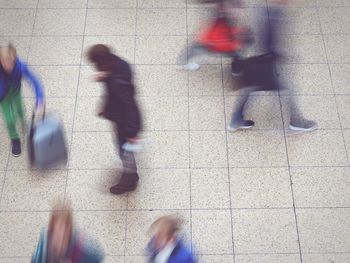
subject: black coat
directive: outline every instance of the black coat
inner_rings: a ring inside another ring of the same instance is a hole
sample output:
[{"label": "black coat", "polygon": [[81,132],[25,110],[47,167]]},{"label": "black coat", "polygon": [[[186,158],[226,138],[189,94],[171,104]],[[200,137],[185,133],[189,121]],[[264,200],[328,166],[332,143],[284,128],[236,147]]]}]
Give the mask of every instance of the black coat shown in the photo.
[{"label": "black coat", "polygon": [[135,98],[135,89],[132,78],[132,73],[129,64],[125,61],[116,56],[115,57],[115,62],[111,74],[105,79],[106,89],[107,90],[105,100],[103,112],[104,117],[117,124],[118,133],[120,138],[134,138],[141,131],[141,117]]}]

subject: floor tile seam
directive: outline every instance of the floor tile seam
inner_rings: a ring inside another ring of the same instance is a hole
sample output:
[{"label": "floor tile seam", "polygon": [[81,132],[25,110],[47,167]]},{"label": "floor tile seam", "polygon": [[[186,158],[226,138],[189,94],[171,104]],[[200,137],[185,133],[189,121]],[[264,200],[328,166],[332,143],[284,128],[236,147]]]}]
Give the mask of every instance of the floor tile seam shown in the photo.
[{"label": "floor tile seam", "polygon": [[[9,150],[7,156],[6,164],[5,169],[6,170],[3,181],[1,186],[0,199],[0,204],[1,206],[3,195],[3,190],[4,190],[7,177],[8,170],[10,159],[11,153],[10,155],[11,150],[11,146],[10,145]],[[37,13],[37,9],[39,2],[39,0],[37,0],[36,5],[36,7],[34,13],[33,23],[32,28],[32,32],[31,36],[30,37],[30,41],[28,49],[28,54],[27,52],[26,61],[27,59],[28,61],[31,50],[32,44],[32,34],[33,34],[36,20]]]},{"label": "floor tile seam", "polygon": [[[194,249],[193,240],[193,231],[192,210],[192,172],[190,168],[192,166],[191,163],[192,162],[191,157],[191,135],[189,131],[188,132],[188,155],[189,163],[188,167],[189,175],[189,199],[190,197],[189,204],[190,208],[189,213],[190,219],[189,217],[190,223],[189,221],[190,233],[190,239],[191,251],[195,250]],[[189,76],[190,72],[186,70],[186,77],[187,99],[187,122],[188,128],[191,127],[190,116],[190,91],[189,86],[190,78]],[[188,61],[188,50],[190,43],[189,44],[188,31],[188,0],[186,0],[185,3],[185,11],[186,9],[185,16],[186,39],[186,43],[185,47],[182,48],[186,50],[186,58]],[[176,67],[178,67],[178,65],[176,62]],[[179,56],[179,54],[176,55]]]},{"label": "floor tile seam", "polygon": [[[34,67],[78,67],[81,65],[77,64],[30,64],[30,63],[27,65]],[[130,65],[135,66],[153,66],[158,67],[162,66],[175,67],[178,65],[175,63],[152,63],[154,64],[148,63],[130,63]],[[319,65],[321,64],[324,65],[328,63],[311,63],[307,62],[303,63],[301,62],[297,62],[295,63],[285,63],[283,64],[294,65]],[[200,63],[201,66],[220,66],[221,64],[222,63],[210,63],[204,64],[206,63]],[[350,65],[350,63],[330,63],[328,64],[335,65]],[[82,69],[90,67],[90,65],[82,65]],[[345,94],[341,93],[337,93],[337,94],[344,95],[349,95],[349,93],[345,93]],[[223,64],[225,66],[229,66],[229,64]],[[201,95],[204,96],[211,96],[209,95]]]},{"label": "floor tile seam", "polygon": [[[28,37],[32,36],[37,38],[41,37],[43,38],[54,37],[58,38],[59,37],[84,37],[82,36],[91,37],[124,37],[132,36],[145,37],[183,37],[187,36],[188,37],[192,37],[196,35],[191,33],[185,34],[186,33],[176,34],[162,33],[156,34],[152,33],[140,32],[139,33],[137,29],[137,33],[131,34],[124,33],[118,34],[119,33],[113,34],[92,34],[88,33],[82,34],[77,33],[67,34],[63,34],[59,33],[55,34],[43,34],[39,33],[23,34],[1,34],[2,37]],[[323,36],[321,35],[328,36],[349,36],[350,32],[348,33],[293,33],[287,33],[281,34],[282,38],[284,36]],[[314,62],[314,64],[324,64],[326,63],[320,62]]]},{"label": "floor tile seam", "polygon": [[[41,38],[57,37],[55,38],[62,37],[84,37],[82,36],[91,37],[108,37],[119,36],[119,37],[126,36],[124,37],[132,36],[136,36],[136,34],[107,34],[109,35],[103,34],[88,34],[90,33],[84,34],[75,33],[69,34],[59,34],[61,33],[53,34],[40,34],[34,33],[32,34],[3,34],[0,36],[7,37],[28,37],[32,36],[38,38],[43,37]],[[196,36],[193,34],[171,34],[165,33],[161,34],[147,33],[138,32],[137,35],[139,37],[185,37],[185,36],[189,37]],[[322,34],[320,33],[300,33],[294,34],[290,33],[288,34],[284,33],[286,34],[282,34],[282,36],[322,36]],[[350,33],[327,33],[323,35],[335,36],[333,35],[340,36],[350,36]],[[315,64],[324,64],[321,62],[315,62]]]},{"label": "floor tile seam", "polygon": [[[229,208],[183,208],[170,207],[166,208],[131,208],[109,209],[73,209],[73,211],[78,213],[83,212],[144,212],[167,211],[197,211],[201,212],[220,211],[225,211],[227,212],[231,210],[238,211],[284,211],[293,210],[293,207],[251,207],[241,208],[237,207]],[[317,210],[321,211],[328,210],[340,211],[342,210],[346,211],[350,211],[350,207],[331,207],[296,207],[296,210]],[[0,213],[47,213],[52,211],[51,209],[33,210],[26,210],[23,209],[19,210],[0,210]]]},{"label": "floor tile seam", "polygon": [[[289,156],[288,146],[287,139],[286,131],[284,130],[283,129],[284,137],[285,149],[286,153],[286,157],[288,165],[288,171],[290,183],[290,187],[292,200],[292,208],[294,216],[296,230],[298,247],[299,253],[300,262],[303,263],[303,259],[301,246],[299,229],[298,224],[296,209],[295,204],[295,199],[293,187],[292,176],[290,167]],[[285,126],[285,120],[283,116],[283,112],[282,105],[281,97],[279,97],[280,108],[280,112],[282,120],[283,126]]]},{"label": "floor tile seam", "polygon": [[[224,95],[190,95],[188,98],[187,95],[159,95],[161,96],[153,95],[146,95],[136,94],[140,99],[146,98],[150,98],[154,99],[159,98],[159,99],[172,98],[180,98],[192,100],[200,98],[207,98],[220,99],[222,98],[227,99],[239,97],[244,97],[244,95],[225,94]],[[281,94],[280,97],[316,97],[333,98],[334,96],[339,97],[349,97],[350,93],[348,94],[334,94],[330,93],[328,94],[297,94],[287,95]],[[274,94],[263,94],[256,93],[258,94],[251,94],[250,97],[279,97],[278,93]],[[82,99],[92,98],[90,99],[97,98],[103,98],[107,95],[79,95],[78,98],[84,98]],[[76,97],[74,96],[63,95],[57,96],[55,95],[47,96],[47,98],[52,99],[58,98],[65,99],[71,99]],[[36,95],[26,95],[22,97],[25,99],[34,99]]]},{"label": "floor tile seam", "polygon": [[[188,97],[184,95],[169,96],[165,95],[159,95],[161,96],[153,95],[138,95],[136,94],[138,98],[145,99],[149,98],[150,99],[183,99],[187,99]],[[314,94],[315,95],[308,94],[310,95],[294,95],[291,97],[326,97],[324,98],[330,97],[334,97],[333,95],[337,97],[350,97],[350,94]],[[200,96],[193,96],[189,97],[189,100],[203,98],[211,98],[215,99],[218,98],[222,98],[222,96],[202,95]],[[91,99],[104,98],[107,96],[103,95],[90,96],[84,95],[80,95],[79,94],[78,99]],[[46,96],[46,98],[53,99],[72,99],[76,97],[74,96],[52,96],[48,95],[50,96]],[[263,95],[251,95],[251,97],[278,97],[278,95],[265,95],[261,94]],[[244,95],[225,95],[224,97],[225,99],[229,99],[238,97],[242,97]],[[23,96],[24,99],[34,99],[34,96]],[[280,95],[282,96],[280,97],[290,97],[288,96]],[[349,129],[347,128],[342,128],[345,129]]]},{"label": "floor tile seam", "polygon": [[[349,166],[350,168],[350,159],[349,155],[350,149],[348,149],[346,142],[345,136],[343,130],[343,125],[340,114],[339,110],[339,106],[337,98],[339,96],[334,95],[335,103],[339,125],[340,125],[343,143],[343,147],[344,147],[347,160]],[[328,67],[328,73],[330,77],[331,84],[333,92],[334,93],[335,93],[335,89],[334,84],[332,72],[329,61],[328,51],[326,45],[325,39],[324,36],[324,32],[322,28],[321,29],[322,37],[324,52],[325,52],[326,60]],[[322,26],[319,8],[317,10],[317,16],[320,26]]]},{"label": "floor tile seam", "polygon": [[[201,132],[206,133],[214,132],[221,133],[225,132],[225,128],[221,129],[212,129],[202,130],[196,129],[192,130],[184,129],[175,130],[171,129],[160,129],[162,130],[157,129],[143,130],[143,132],[148,133],[153,133],[151,132],[158,133],[162,132],[165,133],[188,132],[194,132],[192,133]],[[284,129],[258,128],[254,128],[249,131],[244,131],[244,134],[248,134],[262,132],[264,131],[269,132],[275,131],[278,132],[282,132],[283,130],[288,131],[288,126]],[[107,130],[74,130],[73,133],[112,133],[111,131],[106,129]],[[328,129],[323,128],[319,128],[316,130],[321,131],[327,131],[331,132],[345,130],[350,130],[347,128],[348,129],[332,128],[326,128]],[[286,135],[289,137],[293,137],[295,135]],[[295,136],[297,135],[296,133]]]},{"label": "floor tile seam", "polygon": [[[167,132],[171,133],[180,132],[225,132],[225,131],[224,127],[223,129],[205,129],[207,130],[201,129],[156,129],[144,130],[145,133],[156,132],[162,132],[166,133]],[[240,134],[245,134],[252,133],[260,131],[286,131],[290,129],[286,128],[282,128],[278,129],[274,128],[253,128],[253,129],[245,131],[244,131]],[[112,133],[112,131],[108,130],[73,130],[72,133],[104,133],[108,132]],[[338,128],[326,128],[328,129],[323,128],[319,128],[318,131],[334,131],[349,130],[349,128],[342,128],[344,129]],[[288,136],[287,134],[287,137],[293,137],[292,135]],[[228,133],[231,134],[232,136],[232,133]]]},{"label": "floor tile seam", "polygon": [[[298,224],[298,220],[295,205],[295,198],[294,194],[292,176],[290,166],[289,153],[288,148],[287,137],[285,129],[283,129],[284,141],[285,147],[285,151],[288,167],[289,181],[290,179],[290,186],[293,210],[295,224],[296,230],[296,234],[298,247],[299,255],[300,262],[303,263],[302,249],[301,245],[299,228]],[[285,118],[283,112],[281,93],[281,92],[282,91],[278,90],[279,99],[280,113],[281,118],[283,127],[286,127]],[[270,25],[270,17],[269,6],[267,2],[267,11],[268,21]],[[276,66],[275,69],[276,71]]]},{"label": "floor tile seam", "polygon": [[[227,169],[228,167],[231,169],[285,169],[288,167],[284,165],[282,166],[234,166],[231,165],[227,166],[219,166],[213,167],[214,166],[203,167],[205,166],[197,167],[192,167],[184,166],[180,167],[176,166],[150,167],[140,167],[139,170],[183,170],[191,169],[192,170],[197,170],[212,169],[210,170]],[[107,168],[103,167],[87,168],[67,167],[69,168],[46,169],[47,172],[62,171],[74,172],[75,171],[108,171],[113,170],[121,167],[115,167]],[[349,165],[338,166],[340,165],[334,166],[299,166],[301,165],[296,166],[290,165],[291,169],[303,169],[326,168],[349,168]],[[10,172],[28,171],[28,168],[14,169],[9,168],[5,171]],[[30,169],[29,172],[40,172],[40,169]]]},{"label": "floor tile seam", "polygon": [[[124,6],[107,6],[97,7],[85,6],[85,8],[81,7],[49,7],[38,5],[38,9],[94,9],[132,9],[136,7],[136,5]],[[289,9],[304,9],[327,8],[332,8],[336,9],[341,8],[350,8],[350,4],[348,5],[301,5],[293,4],[291,5],[286,7],[287,11]],[[145,6],[147,7],[138,6],[139,9],[186,9],[186,6],[187,5],[181,6],[155,6],[151,5],[153,6]],[[243,3],[243,6],[239,7],[240,9],[263,8],[265,7],[265,4],[262,5],[246,4]],[[15,9],[35,9],[35,7],[0,7],[0,10]],[[192,9],[207,9],[201,5],[196,5],[198,6],[188,6],[187,9],[191,10]]]},{"label": "floor tile seam", "polygon": [[[225,136],[226,160],[227,164],[227,168],[225,169],[227,172],[227,178],[229,199],[230,213],[231,236],[232,251],[233,255],[235,254],[235,235],[233,217],[233,212],[232,208],[233,206],[232,202],[233,202],[232,198],[231,185],[231,175],[229,163],[230,163],[229,152],[228,134],[227,127],[228,129],[227,121],[227,117],[226,119],[227,114],[226,110],[227,108],[225,96],[224,74],[224,68],[222,64],[221,65],[221,77],[223,94],[222,95],[224,107],[223,108],[224,120],[224,124],[225,130],[224,128]],[[235,256],[233,256],[233,262],[235,263],[236,261]]]},{"label": "floor tile seam", "polygon": [[[185,95],[158,95],[160,96],[154,95],[140,95],[136,94],[138,98],[145,99],[149,98],[152,99],[171,99],[176,98],[194,100],[194,99],[207,98],[219,99],[223,97],[222,95],[191,95],[189,98]],[[284,95],[282,93],[280,97],[303,97],[307,98],[311,97],[331,98],[335,96],[336,97],[350,97],[350,93],[348,94],[306,94]],[[65,95],[47,95],[46,97],[50,99],[72,99],[76,96]],[[84,99],[88,99],[105,98],[107,95],[79,95],[78,98]],[[270,94],[251,94],[250,97],[279,97],[278,95]],[[237,95],[225,94],[223,99],[230,99],[238,97],[243,97],[243,95]],[[22,97],[25,99],[33,99],[36,97],[33,95],[26,95]]]},{"label": "floor tile seam", "polygon": [[[262,253],[255,253],[251,252],[253,253],[237,253],[233,255],[242,256],[267,256],[272,255],[270,256],[285,255],[298,255],[298,253],[289,252],[271,253],[266,252],[266,253],[260,252]],[[350,250],[349,252],[336,252],[322,253],[312,252],[302,253],[305,255],[345,255],[350,254]],[[202,253],[198,254],[193,254],[196,256],[231,256],[234,254],[224,253]],[[11,257],[4,256],[0,256],[0,258],[5,259],[18,259],[31,258],[31,254],[30,256],[9,256]],[[128,257],[142,257],[146,255],[144,254],[129,254],[124,256]],[[117,254],[105,254],[106,257],[122,257],[125,255]]]},{"label": "floor tile seam", "polygon": [[[125,223],[125,227],[124,225],[125,230],[124,237],[124,263],[126,263],[127,248],[128,230],[128,224],[129,198],[129,193],[127,193],[126,200],[126,206]],[[134,41],[133,64],[134,66],[136,59],[137,43],[137,39],[138,33],[137,35],[138,19],[138,10],[139,12],[138,0],[136,0],[135,3],[136,3],[135,10],[135,16],[134,35]]]},{"label": "floor tile seam", "polygon": [[68,155],[69,157],[67,161],[67,165],[66,167],[68,171],[67,172],[67,176],[65,186],[64,195],[64,199],[66,203],[67,193],[67,191],[69,175],[69,170],[71,159],[72,150],[73,142],[73,133],[75,125],[76,114],[78,98],[79,91],[79,87],[83,61],[84,47],[85,40],[85,36],[87,20],[87,16],[89,0],[87,0],[86,4],[84,22],[83,37],[82,35],[81,46],[80,59],[78,76],[77,81],[77,86],[75,95],[75,99],[73,112],[71,129],[70,138],[70,142],[68,150]]}]

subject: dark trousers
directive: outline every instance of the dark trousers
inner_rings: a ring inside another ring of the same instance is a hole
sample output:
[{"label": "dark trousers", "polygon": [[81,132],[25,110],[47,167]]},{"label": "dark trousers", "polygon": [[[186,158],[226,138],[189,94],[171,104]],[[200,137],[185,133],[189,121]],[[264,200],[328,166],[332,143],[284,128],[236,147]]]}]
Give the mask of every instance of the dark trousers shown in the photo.
[{"label": "dark trousers", "polygon": [[[235,127],[235,124],[239,123],[244,120],[244,112],[245,106],[251,94],[252,93],[258,91],[263,91],[262,87],[252,86],[250,87],[246,87],[242,89],[242,93],[239,97],[239,101],[235,105],[231,119],[230,125]],[[297,106],[296,96],[292,95],[288,89],[286,96],[281,101],[285,106],[287,110],[285,120],[289,120],[289,124],[295,125],[305,120],[302,114]]]}]

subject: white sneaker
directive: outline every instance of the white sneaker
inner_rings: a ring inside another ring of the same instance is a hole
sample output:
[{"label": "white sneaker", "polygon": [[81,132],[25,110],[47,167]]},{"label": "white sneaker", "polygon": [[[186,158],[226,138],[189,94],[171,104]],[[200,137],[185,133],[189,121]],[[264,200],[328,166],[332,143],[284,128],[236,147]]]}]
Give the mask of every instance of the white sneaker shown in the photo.
[{"label": "white sneaker", "polygon": [[132,152],[136,153],[144,151],[147,146],[149,145],[149,141],[146,139],[141,139],[136,143],[131,143],[127,142],[122,145],[122,149],[124,149],[126,151]]},{"label": "white sneaker", "polygon": [[200,65],[196,63],[192,62],[189,63],[183,66],[183,69],[187,70],[194,71],[198,70],[200,67]]},{"label": "white sneaker", "polygon": [[289,129],[295,131],[313,131],[317,129],[318,127],[316,122],[312,121],[308,121],[306,122],[302,125],[298,125],[292,124],[289,125]]}]

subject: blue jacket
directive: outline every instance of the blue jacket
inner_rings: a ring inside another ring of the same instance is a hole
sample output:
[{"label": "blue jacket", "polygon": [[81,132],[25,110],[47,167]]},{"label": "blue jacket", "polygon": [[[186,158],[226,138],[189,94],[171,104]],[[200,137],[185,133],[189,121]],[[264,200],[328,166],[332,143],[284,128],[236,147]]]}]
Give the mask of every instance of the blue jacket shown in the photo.
[{"label": "blue jacket", "polygon": [[[169,258],[167,263],[195,263],[197,262],[194,257],[188,249],[186,248],[181,240],[177,240],[177,243],[174,249]],[[153,263],[157,255],[158,251],[155,250],[153,246],[153,239],[152,239],[147,248],[150,255],[149,262],[149,263]]]},{"label": "blue jacket", "polygon": [[35,92],[37,104],[42,103],[44,98],[43,89],[39,81],[36,77],[31,71],[27,65],[18,58],[16,58],[15,65],[13,71],[9,74],[5,73],[4,69],[0,65],[0,103],[4,99],[10,88],[19,90],[21,87],[21,82],[23,77],[27,78],[30,81]]}]

